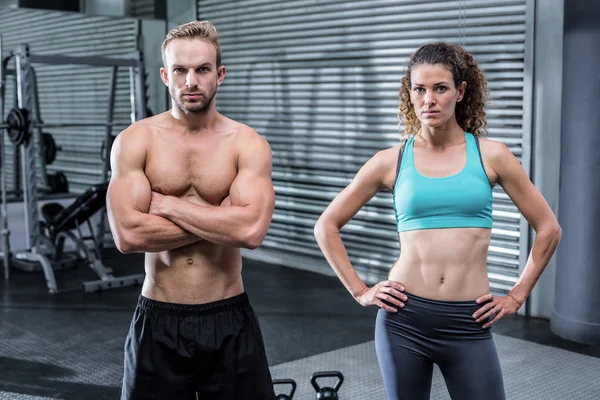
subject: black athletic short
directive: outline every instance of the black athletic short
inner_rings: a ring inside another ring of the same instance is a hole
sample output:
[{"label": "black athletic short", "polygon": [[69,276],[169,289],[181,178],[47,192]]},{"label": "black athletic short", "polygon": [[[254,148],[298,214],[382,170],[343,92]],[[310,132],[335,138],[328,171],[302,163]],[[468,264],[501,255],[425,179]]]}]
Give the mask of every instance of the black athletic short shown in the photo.
[{"label": "black athletic short", "polygon": [[258,320],[249,302],[247,295],[243,293],[234,297],[206,304],[188,305],[159,302],[140,296],[125,344],[124,376],[121,400],[172,400],[196,400],[196,393],[200,400],[270,400],[275,398],[274,390]]}]

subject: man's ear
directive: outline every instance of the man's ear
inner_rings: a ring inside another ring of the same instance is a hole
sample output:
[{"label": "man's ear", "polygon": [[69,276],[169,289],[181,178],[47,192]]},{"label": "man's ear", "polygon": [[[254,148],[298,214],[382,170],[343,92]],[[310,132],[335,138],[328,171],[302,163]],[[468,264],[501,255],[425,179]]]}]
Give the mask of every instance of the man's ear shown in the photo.
[{"label": "man's ear", "polygon": [[161,67],[160,70],[160,75],[161,79],[165,85],[166,86],[168,87],[168,73],[166,69],[167,68]]},{"label": "man's ear", "polygon": [[217,86],[220,86],[224,79],[225,79],[226,73],[226,67],[223,65],[222,65],[218,67],[217,72],[218,75]]}]

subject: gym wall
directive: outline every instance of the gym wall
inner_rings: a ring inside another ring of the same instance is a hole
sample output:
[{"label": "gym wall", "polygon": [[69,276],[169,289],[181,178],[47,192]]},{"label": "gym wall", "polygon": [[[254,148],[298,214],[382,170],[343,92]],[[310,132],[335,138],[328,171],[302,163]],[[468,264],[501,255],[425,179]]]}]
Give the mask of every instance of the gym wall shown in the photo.
[{"label": "gym wall", "polygon": [[155,18],[159,16],[158,14],[163,14],[165,10],[157,10],[157,0],[137,0],[127,2],[129,10],[128,11],[128,15],[133,16],[139,18],[147,18],[151,19]]},{"label": "gym wall", "polygon": [[[219,112],[253,127],[270,142],[273,153],[273,178],[276,194],[276,210],[270,230],[260,249],[244,253],[248,257],[332,274],[314,240],[313,227],[319,215],[338,192],[349,183],[362,164],[379,150],[399,144],[397,113],[399,84],[409,55],[422,44],[439,40],[460,44],[473,54],[488,77],[492,101],[487,109],[489,138],[505,143],[522,163],[526,171],[530,172],[532,63],[530,50],[533,0],[487,0],[410,2],[395,0],[350,1],[344,0],[317,3],[306,0],[250,0],[244,1],[198,0],[197,19],[213,21],[219,31],[224,61],[229,73],[217,94]],[[379,193],[341,232],[353,264],[364,280],[373,281],[384,278],[399,253],[391,197],[388,193]],[[525,222],[512,202],[500,188],[494,188],[493,228],[488,260],[489,276],[494,292],[505,292],[512,287],[525,263],[528,250],[528,233]]]},{"label": "gym wall", "polygon": [[[375,152],[398,143],[397,111],[399,82],[409,56],[419,45],[439,39],[460,44],[473,53],[488,76],[493,101],[488,108],[489,137],[507,144],[529,173],[531,153],[531,27],[533,0],[404,2],[399,0],[373,0],[368,2],[332,0],[315,7],[312,1],[247,0],[243,2],[198,0],[195,18],[212,20],[219,30],[228,75],[218,94],[218,109],[226,115],[250,125],[271,142],[274,158],[273,178],[277,195],[276,212],[267,238],[259,250],[244,252],[246,256],[331,274],[313,238],[312,229],[317,218],[334,196],[348,184],[360,166]],[[0,32],[3,36],[4,53],[19,42],[29,43],[34,54],[119,55],[153,46],[139,20],[113,19],[43,11],[0,9]],[[43,120],[47,122],[72,122],[79,118],[106,118],[109,69],[65,66],[38,66]],[[383,278],[399,253],[390,194],[380,193],[342,232],[354,265],[367,282]],[[488,261],[490,280],[495,291],[504,292],[513,285],[525,263],[528,247],[526,224],[506,194],[498,187],[494,192],[494,226]],[[101,128],[49,130],[63,149],[49,171],[65,171],[75,194],[99,180],[101,168],[100,147],[105,131]],[[126,72],[119,77],[115,119],[129,123],[129,78]],[[168,2],[168,27],[195,17],[181,5]],[[7,164],[10,188],[11,144],[7,144]],[[158,84],[150,102],[163,93]],[[36,24],[44,29],[21,29]],[[12,99],[10,83],[6,99]],[[125,126],[115,127],[115,134]]]}]

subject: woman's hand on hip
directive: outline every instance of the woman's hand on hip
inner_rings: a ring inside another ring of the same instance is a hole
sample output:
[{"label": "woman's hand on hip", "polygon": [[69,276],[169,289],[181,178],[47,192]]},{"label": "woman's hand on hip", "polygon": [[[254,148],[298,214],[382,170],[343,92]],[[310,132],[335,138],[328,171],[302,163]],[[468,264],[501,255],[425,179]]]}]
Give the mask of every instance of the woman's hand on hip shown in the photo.
[{"label": "woman's hand on hip", "polygon": [[407,295],[403,294],[404,288],[400,283],[390,280],[382,281],[370,288],[365,288],[355,299],[363,306],[377,306],[389,312],[396,312],[397,308],[392,307],[391,304],[401,308],[404,307],[404,303],[407,299]]},{"label": "woman's hand on hip", "polygon": [[487,328],[491,326],[503,317],[507,315],[511,315],[516,313],[522,304],[518,302],[515,298],[509,295],[507,296],[494,296],[491,294],[486,294],[475,300],[479,304],[483,304],[483,306],[473,314],[473,318],[479,323],[489,318],[489,317],[494,316],[494,318],[483,325],[483,328]]}]

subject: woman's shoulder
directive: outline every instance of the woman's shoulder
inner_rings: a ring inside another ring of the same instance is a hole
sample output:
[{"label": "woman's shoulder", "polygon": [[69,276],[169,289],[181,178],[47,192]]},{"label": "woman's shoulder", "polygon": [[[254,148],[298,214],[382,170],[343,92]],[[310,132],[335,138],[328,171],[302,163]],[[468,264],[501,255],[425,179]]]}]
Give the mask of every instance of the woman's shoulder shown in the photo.
[{"label": "woman's shoulder", "polygon": [[502,161],[506,157],[513,156],[511,151],[506,144],[500,141],[491,139],[484,137],[479,136],[480,149],[483,157],[491,162],[495,162]]},{"label": "woman's shoulder", "polygon": [[400,151],[403,145],[398,145],[377,151],[369,161],[363,166],[362,171],[376,181],[381,183],[387,190],[392,191],[398,163]]},{"label": "woman's shoulder", "polygon": [[399,157],[399,152],[402,146],[399,145],[377,151],[365,164],[361,169],[369,174],[380,176],[386,176],[391,172],[395,171]]},{"label": "woman's shoulder", "polygon": [[400,151],[403,147],[403,143],[395,146],[380,150],[374,155],[372,159],[377,161],[383,164],[395,163],[398,159]]}]

